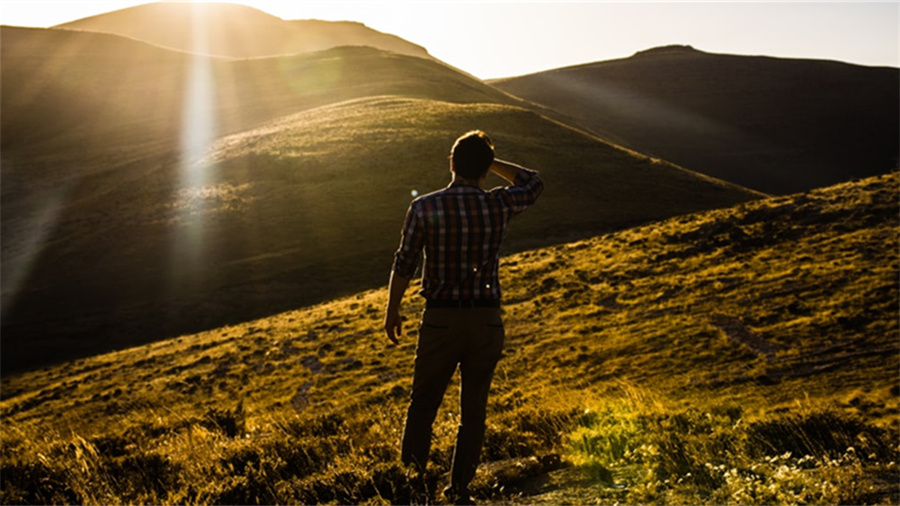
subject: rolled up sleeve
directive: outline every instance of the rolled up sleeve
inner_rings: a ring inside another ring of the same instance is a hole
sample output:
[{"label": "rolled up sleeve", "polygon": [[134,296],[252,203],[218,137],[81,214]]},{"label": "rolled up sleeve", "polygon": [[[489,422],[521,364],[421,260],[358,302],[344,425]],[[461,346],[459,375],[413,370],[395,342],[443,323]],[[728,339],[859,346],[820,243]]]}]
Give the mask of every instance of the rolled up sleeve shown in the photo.
[{"label": "rolled up sleeve", "polygon": [[504,201],[514,214],[520,213],[535,203],[542,192],[544,187],[544,183],[537,172],[529,169],[521,168],[516,174],[513,185],[501,189]]},{"label": "rolled up sleeve", "polygon": [[410,278],[414,275],[419,261],[424,243],[424,231],[422,227],[422,223],[414,201],[408,209],[402,230],[400,244],[395,254],[392,269],[397,275]]}]

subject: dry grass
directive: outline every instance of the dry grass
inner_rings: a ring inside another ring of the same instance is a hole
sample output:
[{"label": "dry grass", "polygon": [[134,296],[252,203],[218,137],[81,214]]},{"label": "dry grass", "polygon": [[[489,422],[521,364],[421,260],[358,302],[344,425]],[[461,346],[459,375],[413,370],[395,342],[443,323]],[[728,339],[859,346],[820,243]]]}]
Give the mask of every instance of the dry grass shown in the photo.
[{"label": "dry grass", "polygon": [[[473,485],[482,502],[535,504],[612,502],[645,503],[771,504],[775,503],[866,504],[898,502],[898,339],[897,173],[808,194],[765,200],[725,210],[690,215],[568,244],[511,255],[503,260],[508,346],[494,381],[483,466]],[[74,362],[5,379],[2,403],[2,503],[431,503],[448,469],[456,420],[454,396],[448,394],[436,426],[433,462],[423,479],[411,479],[398,464],[399,433],[410,380],[414,340],[410,335],[397,347],[387,347],[379,329],[386,293],[380,289],[267,318]],[[412,298],[403,312],[410,328],[422,306]]]}]

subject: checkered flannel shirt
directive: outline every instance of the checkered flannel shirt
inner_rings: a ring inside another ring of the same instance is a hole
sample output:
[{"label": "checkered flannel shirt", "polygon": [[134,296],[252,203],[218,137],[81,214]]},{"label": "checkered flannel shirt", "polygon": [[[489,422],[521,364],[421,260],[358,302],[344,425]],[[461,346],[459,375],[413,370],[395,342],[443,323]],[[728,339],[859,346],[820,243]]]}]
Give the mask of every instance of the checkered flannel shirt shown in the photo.
[{"label": "checkered flannel shirt", "polygon": [[418,197],[410,204],[402,230],[400,245],[395,254],[392,269],[398,275],[412,278],[415,272],[424,247],[425,257],[421,295],[430,300],[501,300],[498,272],[501,242],[509,219],[534,204],[544,188],[537,172],[527,169],[519,169],[512,186],[500,187],[486,191],[476,186],[453,184],[441,190]]}]

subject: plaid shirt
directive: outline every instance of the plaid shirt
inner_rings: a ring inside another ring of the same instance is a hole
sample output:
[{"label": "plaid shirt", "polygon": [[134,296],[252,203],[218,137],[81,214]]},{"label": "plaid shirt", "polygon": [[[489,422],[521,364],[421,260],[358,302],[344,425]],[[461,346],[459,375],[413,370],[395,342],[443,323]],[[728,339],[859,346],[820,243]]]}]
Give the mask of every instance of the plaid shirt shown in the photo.
[{"label": "plaid shirt", "polygon": [[393,271],[402,277],[412,277],[416,270],[421,252],[424,247],[425,259],[421,294],[428,300],[477,300],[481,299],[500,300],[501,296],[498,275],[500,246],[509,219],[534,204],[543,189],[543,183],[534,170],[520,169],[516,175],[513,186],[495,188],[487,192],[476,186],[453,184],[444,189],[419,197],[412,202],[408,210],[402,232],[400,245],[394,256]]}]

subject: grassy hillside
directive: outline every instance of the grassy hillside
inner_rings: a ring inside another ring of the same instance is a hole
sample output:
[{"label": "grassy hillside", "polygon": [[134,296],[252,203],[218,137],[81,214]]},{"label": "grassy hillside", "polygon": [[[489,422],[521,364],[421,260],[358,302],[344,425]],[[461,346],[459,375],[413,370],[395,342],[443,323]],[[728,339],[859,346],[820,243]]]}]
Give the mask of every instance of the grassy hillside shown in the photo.
[{"label": "grassy hillside", "polygon": [[[486,103],[463,104],[411,98],[383,97],[345,102],[304,112],[219,140],[206,157],[185,167],[163,156],[132,159],[107,173],[97,160],[97,173],[84,178],[57,210],[57,220],[36,260],[28,249],[15,249],[33,238],[36,218],[4,217],[4,237],[10,237],[8,272],[31,268],[19,285],[3,285],[14,301],[4,318],[4,369],[59,360],[258,317],[383,284],[413,189],[422,192],[448,184],[447,158],[451,143],[460,133],[475,127],[486,129],[496,140],[500,155],[543,171],[548,184],[539,213],[526,214],[507,240],[509,252],[554,243],[700,209],[724,207],[759,196],[748,191],[619,149],[517,107]],[[43,203],[23,200],[22,208]]]},{"label": "grassy hillside", "polygon": [[839,62],[712,54],[679,45],[643,51],[629,58],[558,69],[520,77],[491,81],[496,87],[559,112],[601,136],[631,148],[728,181],[771,194],[787,194],[895,170],[900,152],[900,126],[896,112],[900,107],[900,74],[896,68],[863,67]]},{"label": "grassy hillside", "polygon": [[369,28],[360,23],[311,20],[286,21],[256,9],[242,5],[224,3],[157,2],[106,13],[66,23],[55,27],[68,29],[110,33],[144,41],[170,48],[219,56],[242,58],[270,56],[318,51],[340,46],[368,46],[411,56],[431,58],[425,48],[390,34],[385,34]]},{"label": "grassy hillside", "polygon": [[[651,504],[879,504],[900,502],[898,387],[898,201],[900,176],[891,174],[808,193],[761,200],[726,209],[683,216],[575,242],[505,257],[501,267],[506,299],[507,348],[494,380],[483,465],[474,484],[480,502],[510,504],[610,503]],[[399,438],[410,380],[415,335],[411,328],[400,346],[388,347],[380,329],[386,291],[379,289],[303,309],[6,378],[3,385],[0,501],[4,503],[368,503],[433,503],[448,470],[456,419],[454,395],[448,394],[436,424],[434,462],[422,479],[410,478],[398,464]],[[412,296],[404,307],[408,328],[413,326],[422,303]]]}]

